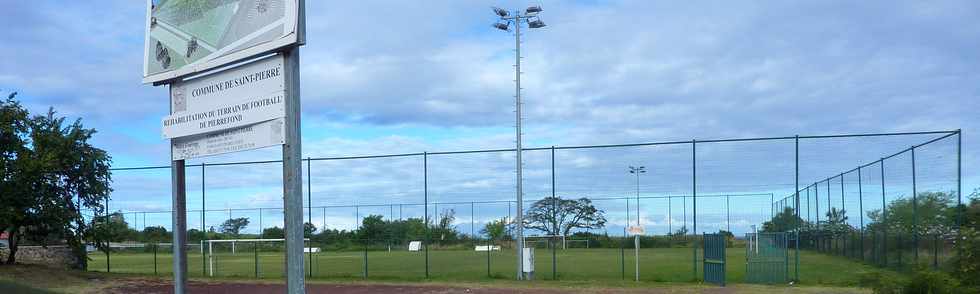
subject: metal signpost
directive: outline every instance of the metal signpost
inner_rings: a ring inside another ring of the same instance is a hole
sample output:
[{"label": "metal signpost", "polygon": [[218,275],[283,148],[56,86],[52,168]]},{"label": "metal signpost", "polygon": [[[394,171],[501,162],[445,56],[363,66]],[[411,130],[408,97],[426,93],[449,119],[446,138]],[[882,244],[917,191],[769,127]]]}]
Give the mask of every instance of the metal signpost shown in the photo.
[{"label": "metal signpost", "polygon": [[168,1],[164,0],[148,0],[143,82],[170,86],[170,114],[162,119],[164,138],[171,140],[173,215],[173,243],[174,293],[187,293],[186,202],[185,160],[193,158],[281,145],[283,149],[283,186],[285,214],[287,293],[305,293],[303,251],[302,179],[301,158],[299,61],[299,47],[305,43],[305,0]]}]

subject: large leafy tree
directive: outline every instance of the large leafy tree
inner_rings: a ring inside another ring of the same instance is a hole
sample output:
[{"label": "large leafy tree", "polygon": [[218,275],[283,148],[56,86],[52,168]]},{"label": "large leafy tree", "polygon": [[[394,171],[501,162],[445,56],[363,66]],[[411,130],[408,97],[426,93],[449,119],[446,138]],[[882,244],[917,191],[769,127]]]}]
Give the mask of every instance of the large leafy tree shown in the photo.
[{"label": "large leafy tree", "polygon": [[96,216],[90,221],[89,226],[92,232],[91,236],[103,242],[97,242],[100,249],[105,250],[108,242],[121,242],[134,239],[135,231],[131,229],[122,212],[117,211],[106,215]]},{"label": "large leafy tree", "polygon": [[596,208],[589,199],[585,198],[575,199],[565,199],[558,197],[546,197],[546,198],[536,201],[527,212],[525,218],[525,227],[541,231],[548,235],[557,236],[557,235],[566,236],[574,229],[596,229],[604,227],[606,220],[603,211]]},{"label": "large leafy tree", "polygon": [[821,221],[819,226],[821,231],[828,233],[834,236],[841,236],[846,234],[855,230],[854,227],[847,223],[849,218],[846,215],[846,210],[835,208],[830,208],[832,209],[825,214],[826,220]]},{"label": "large leafy tree", "polygon": [[431,233],[430,238],[441,241],[446,241],[451,242],[459,239],[459,233],[453,223],[455,222],[455,209],[448,209],[443,211],[440,215],[438,223],[429,226]]},{"label": "large leafy tree", "polygon": [[513,238],[510,232],[509,223],[506,218],[502,218],[502,219],[490,221],[484,227],[480,232],[485,235],[489,238],[493,240],[512,240]]},{"label": "large leafy tree", "polygon": [[771,220],[763,223],[762,232],[786,232],[794,230],[798,228],[805,229],[810,226],[800,218],[796,216],[796,211],[790,207],[786,207],[783,211],[774,216]]},{"label": "large leafy tree", "polygon": [[911,197],[905,197],[891,201],[884,211],[880,210],[874,210],[867,213],[872,222],[867,226],[871,230],[879,230],[886,229],[890,232],[909,234],[914,232],[921,235],[927,235],[938,234],[943,235],[952,232],[955,227],[957,211],[955,207],[956,199],[955,192],[919,192],[914,202]]},{"label": "large leafy tree", "polygon": [[155,243],[168,242],[172,239],[171,235],[164,227],[160,226],[150,226],[145,228],[142,232],[143,241],[149,243]]},{"label": "large leafy tree", "polygon": [[0,228],[10,233],[10,254],[6,260],[8,264],[16,262],[16,251],[22,238],[45,244],[53,238],[65,241],[80,261],[74,267],[87,268],[87,260],[84,239],[104,242],[83,218],[81,213],[83,209],[101,212],[111,190],[110,157],[105,151],[94,146],[88,142],[97,131],[85,128],[79,119],[69,124],[52,109],[43,115],[28,118],[28,112],[10,94],[6,100],[0,101],[0,169],[0,204]]},{"label": "large leafy tree", "polygon": [[228,234],[232,236],[237,238],[240,234],[241,230],[247,227],[250,221],[247,217],[243,217],[239,218],[232,218],[227,220],[223,222],[220,228],[221,233]]}]

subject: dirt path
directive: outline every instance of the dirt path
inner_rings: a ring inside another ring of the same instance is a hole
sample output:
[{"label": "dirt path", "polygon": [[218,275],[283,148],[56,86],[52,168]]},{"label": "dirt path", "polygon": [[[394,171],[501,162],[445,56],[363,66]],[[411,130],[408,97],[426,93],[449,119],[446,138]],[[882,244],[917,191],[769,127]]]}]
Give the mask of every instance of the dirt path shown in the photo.
[{"label": "dirt path", "polygon": [[[533,288],[522,288],[490,287],[480,286],[475,287],[405,284],[407,285],[383,284],[307,284],[307,293],[373,294],[375,293],[426,294],[461,293],[470,294],[522,293],[542,293],[547,294],[570,293],[679,293],[669,288],[637,289],[605,289]],[[268,294],[285,293],[285,284],[260,283],[222,282],[190,282],[189,293]],[[133,279],[117,282],[117,286],[107,289],[104,293],[173,293],[170,281]],[[735,289],[710,287],[691,291],[680,291],[680,293],[736,293]]]}]

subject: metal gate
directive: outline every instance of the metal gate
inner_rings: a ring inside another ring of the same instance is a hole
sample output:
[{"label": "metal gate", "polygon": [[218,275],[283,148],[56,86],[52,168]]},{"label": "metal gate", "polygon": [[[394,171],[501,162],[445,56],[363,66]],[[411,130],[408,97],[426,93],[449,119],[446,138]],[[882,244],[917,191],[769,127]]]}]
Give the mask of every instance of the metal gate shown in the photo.
[{"label": "metal gate", "polygon": [[790,234],[784,233],[770,233],[746,234],[746,283],[772,284],[783,284],[788,282],[789,259],[788,250],[789,238]]},{"label": "metal gate", "polygon": [[703,267],[704,281],[708,283],[712,283],[725,286],[725,271],[726,259],[725,255],[726,245],[726,236],[722,234],[703,234]]}]

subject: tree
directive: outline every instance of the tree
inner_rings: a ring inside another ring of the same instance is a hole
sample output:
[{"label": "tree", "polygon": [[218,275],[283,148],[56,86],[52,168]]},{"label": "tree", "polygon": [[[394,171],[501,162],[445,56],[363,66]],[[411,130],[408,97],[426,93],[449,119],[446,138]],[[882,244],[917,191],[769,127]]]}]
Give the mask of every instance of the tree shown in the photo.
[{"label": "tree", "polygon": [[381,215],[369,215],[362,220],[357,236],[359,239],[367,241],[383,239],[385,234],[386,228],[386,224]]},{"label": "tree", "polygon": [[270,227],[272,228],[267,228],[263,230],[263,238],[278,239],[280,239],[285,238],[285,234],[283,229],[278,227]]},{"label": "tree", "polygon": [[485,235],[489,238],[493,240],[509,240],[513,239],[510,233],[509,227],[509,223],[506,218],[501,218],[501,219],[488,222],[480,232],[480,233]]},{"label": "tree", "polygon": [[187,239],[188,243],[198,243],[203,240],[207,240],[208,239],[207,234],[203,231],[196,229],[190,229],[189,231],[188,229],[188,234]]},{"label": "tree", "polygon": [[953,249],[954,253],[951,270],[953,275],[969,286],[980,286],[980,282],[976,277],[980,276],[980,197],[980,190],[975,190],[971,195],[971,199],[969,204],[962,208],[964,213],[963,218],[963,225],[956,238],[955,245]]},{"label": "tree", "polygon": [[432,238],[442,241],[455,241],[459,238],[459,234],[456,228],[453,224],[455,220],[455,213],[454,209],[444,210],[440,216],[438,224],[433,225],[430,229]]},{"label": "tree", "polygon": [[851,225],[847,223],[848,218],[846,215],[846,210],[834,208],[830,208],[832,209],[826,213],[826,220],[821,221],[819,226],[820,230],[833,236],[841,236],[853,231],[855,230]]},{"label": "tree", "polygon": [[304,223],[304,237],[307,238],[311,237],[317,231],[317,227],[313,224],[309,222],[305,222],[307,223]]},{"label": "tree", "polygon": [[28,112],[14,99],[15,93],[9,95],[6,100],[0,101],[0,174],[0,221],[0,229],[9,232],[10,251],[6,263],[15,263],[18,245],[23,238],[45,244],[52,239],[65,240],[80,263],[72,265],[77,268],[87,268],[87,253],[82,239],[100,243],[106,241],[96,236],[90,225],[81,215],[82,208],[102,213],[110,191],[111,174],[109,168],[111,160],[107,153],[89,143],[96,130],[84,128],[79,119],[69,124],[51,108],[45,115],[28,118]]},{"label": "tree", "polygon": [[677,236],[682,236],[687,235],[689,231],[688,230],[686,226],[687,225],[684,225],[682,226],[674,232],[673,233],[672,235]]},{"label": "tree", "polygon": [[796,216],[796,211],[790,207],[786,207],[784,210],[776,215],[769,221],[764,222],[761,232],[787,232],[799,228],[803,228],[807,227],[804,221],[800,218]]},{"label": "tree", "polygon": [[577,228],[582,229],[596,229],[604,227],[606,220],[604,216],[604,211],[596,209],[589,199],[585,198],[576,199],[563,199],[559,197],[548,197],[535,202],[528,211],[525,217],[525,227],[542,231],[546,234],[555,236],[559,235],[567,237],[570,231]]},{"label": "tree", "polygon": [[249,223],[249,219],[246,217],[242,217],[240,218],[235,218],[229,219],[224,222],[223,223],[220,228],[221,233],[233,235],[231,236],[235,237],[239,237],[240,233]]},{"label": "tree", "polygon": [[118,211],[105,216],[97,216],[92,219],[90,225],[93,229],[92,236],[105,242],[98,242],[97,247],[102,250],[106,250],[107,242],[121,242],[126,240],[129,235],[129,227],[124,216],[125,215]]},{"label": "tree", "polygon": [[956,201],[955,192],[919,192],[914,203],[912,197],[905,197],[891,201],[883,212],[879,209],[867,213],[871,222],[868,226],[869,230],[887,230],[891,232],[909,234],[914,232],[921,235],[942,234],[949,234],[955,228],[957,211],[954,204]]},{"label": "tree", "polygon": [[160,226],[152,226],[144,228],[142,233],[143,241],[147,243],[156,243],[169,242],[171,239],[171,235],[164,227]]}]

